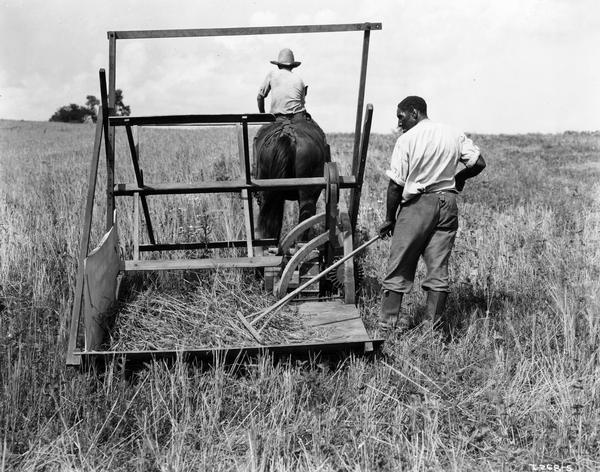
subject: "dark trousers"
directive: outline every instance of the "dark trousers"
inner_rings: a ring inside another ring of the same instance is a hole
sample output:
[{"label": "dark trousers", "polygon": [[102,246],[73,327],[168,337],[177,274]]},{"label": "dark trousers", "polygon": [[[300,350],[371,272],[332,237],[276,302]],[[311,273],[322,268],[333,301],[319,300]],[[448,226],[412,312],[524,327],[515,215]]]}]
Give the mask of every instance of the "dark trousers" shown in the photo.
[{"label": "dark trousers", "polygon": [[448,292],[449,288],[448,263],[458,227],[458,211],[456,201],[456,194],[449,192],[439,192],[421,194],[402,206],[398,214],[391,245],[386,276],[382,284],[384,289],[404,293],[408,293],[412,288],[419,257],[423,256],[427,271],[427,275],[422,285],[425,290]]}]

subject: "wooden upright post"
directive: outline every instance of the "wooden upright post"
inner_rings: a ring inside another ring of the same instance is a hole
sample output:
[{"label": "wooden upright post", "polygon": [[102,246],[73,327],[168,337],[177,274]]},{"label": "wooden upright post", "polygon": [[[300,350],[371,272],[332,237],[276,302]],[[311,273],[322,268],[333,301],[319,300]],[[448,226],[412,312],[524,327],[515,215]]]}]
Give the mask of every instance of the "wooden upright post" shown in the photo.
[{"label": "wooden upright post", "polygon": [[[251,174],[249,154],[248,131],[248,125],[247,121],[243,119],[242,124],[237,126],[238,132],[238,141],[240,160],[241,171],[247,184],[251,184]],[[248,257],[253,257],[254,253],[253,245],[254,233],[253,208],[252,201],[252,195],[250,191],[246,189],[241,189],[241,196],[244,207],[244,215]]]},{"label": "wooden upright post", "polygon": [[114,129],[109,124],[109,99],[107,91],[106,76],[104,69],[100,69],[99,74],[101,98],[101,107],[103,119],[103,129],[107,169],[107,187],[106,192],[107,198],[106,231],[109,231],[113,224],[114,212],[114,162],[113,141],[111,141],[111,130],[114,134]]},{"label": "wooden upright post", "polygon": [[104,114],[101,106],[98,113],[92,157],[89,175],[86,205],[83,220],[83,226],[81,234],[79,252],[77,275],[72,312],[68,345],[67,356],[66,360],[68,365],[80,365],[80,358],[74,354],[76,348],[80,322],[82,303],[84,279],[84,260],[88,254],[92,222],[95,191],[96,187],[98,166],[102,141],[103,125],[103,118]]},{"label": "wooden upright post", "polygon": [[350,207],[349,211],[350,219],[350,226],[353,233],[356,227],[359,209],[367,155],[373,111],[373,107],[372,104],[368,104],[366,108],[366,114],[360,142],[358,159],[353,163],[352,174],[356,177],[357,186],[351,189],[350,196]]},{"label": "wooden upright post", "polygon": [[[111,146],[106,148],[107,162],[107,189],[106,187],[107,196],[106,231],[109,231],[114,222],[114,209],[115,205],[114,194],[114,166],[115,156],[114,152],[115,146],[115,136],[114,127],[108,125],[108,134],[107,138]],[[108,89],[108,106],[107,112],[108,116],[115,114],[115,106],[116,62],[116,36],[113,31],[108,33],[109,45],[109,66]]]},{"label": "wooden upright post", "polygon": [[358,157],[360,140],[361,138],[360,133],[362,117],[362,111],[364,103],[364,99],[366,79],[370,35],[370,28],[364,30],[363,45],[361,63],[358,97],[357,110],[354,139],[353,158],[353,170],[356,166]]}]

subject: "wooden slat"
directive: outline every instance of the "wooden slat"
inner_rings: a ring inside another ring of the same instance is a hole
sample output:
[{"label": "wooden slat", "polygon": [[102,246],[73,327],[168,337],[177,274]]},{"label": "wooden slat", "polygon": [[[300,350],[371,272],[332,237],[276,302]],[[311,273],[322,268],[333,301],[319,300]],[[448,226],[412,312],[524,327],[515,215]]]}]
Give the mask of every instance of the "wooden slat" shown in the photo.
[{"label": "wooden slat", "polygon": [[265,114],[256,113],[252,114],[202,114],[180,115],[135,116],[111,116],[108,123],[112,126],[159,126],[200,124],[204,125],[219,124],[238,124],[244,121],[251,124],[260,123],[266,123],[275,121],[275,116],[271,114]]},{"label": "wooden slat", "polygon": [[258,268],[279,266],[282,261],[282,257],[278,256],[270,256],[266,257],[250,257],[228,258],[194,259],[168,260],[156,260],[124,261],[122,268],[126,271],[147,271],[170,270],[196,270],[220,268]]},{"label": "wooden slat", "polygon": [[347,304],[340,301],[332,301],[328,302],[307,302],[299,305],[298,317],[302,319],[308,326],[324,328],[328,330],[327,337],[329,341],[346,341],[351,342],[357,340],[365,339],[368,335],[364,326],[358,310],[354,304]]},{"label": "wooden slat", "polygon": [[[205,242],[183,243],[159,244],[150,244],[140,245],[140,252],[159,251],[192,250],[233,248],[246,247],[248,241],[244,240],[234,240],[230,241],[221,241]],[[272,246],[276,244],[277,240],[273,238],[268,239],[257,239],[253,240],[253,245],[261,247],[268,246]]]},{"label": "wooden slat", "polygon": [[88,182],[88,187],[80,243],[77,275],[69,336],[67,355],[67,365],[79,365],[80,358],[73,355],[77,345],[77,338],[79,329],[83,291],[84,271],[84,260],[87,255],[89,245],[95,193],[99,160],[102,141],[103,127],[104,129],[102,106],[98,111],[98,115]]},{"label": "wooden slat", "polygon": [[246,35],[279,34],[312,33],[339,32],[359,31],[368,30],[381,30],[382,26],[381,23],[357,23],[353,24],[302,25],[280,26],[252,27],[226,28],[188,29],[152,30],[122,31],[114,31],[108,32],[109,39],[113,34],[116,39],[139,39],[162,38],[191,37],[229,36]]},{"label": "wooden slat", "polygon": [[[137,192],[146,195],[173,194],[214,193],[218,193],[237,192],[243,189],[255,191],[283,189],[302,187],[319,187],[324,188],[326,185],[324,177],[313,177],[309,178],[271,179],[254,179],[250,185],[246,184],[242,179],[228,181],[184,183],[179,182],[173,183],[147,184],[142,189],[133,183],[124,183],[116,184],[114,188],[114,196],[123,196],[132,195]],[[357,185],[355,176],[340,176],[340,188],[352,188]]]}]

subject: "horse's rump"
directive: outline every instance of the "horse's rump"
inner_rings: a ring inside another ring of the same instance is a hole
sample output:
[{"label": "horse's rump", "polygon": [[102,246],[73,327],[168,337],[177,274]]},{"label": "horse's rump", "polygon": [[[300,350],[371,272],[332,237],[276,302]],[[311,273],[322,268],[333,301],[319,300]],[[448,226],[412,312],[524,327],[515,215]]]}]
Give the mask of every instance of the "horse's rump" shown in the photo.
[{"label": "horse's rump", "polygon": [[[298,114],[291,117],[278,117],[276,121],[262,126],[257,133],[255,140],[255,150],[256,168],[255,175],[261,178],[274,178],[295,177],[296,171],[293,160],[289,158],[284,167],[277,157],[281,157],[292,148],[299,146],[312,148],[316,154],[326,155],[326,138],[325,134],[317,123],[303,114]],[[287,149],[279,149],[283,146]]]},{"label": "horse's rump", "polygon": [[[255,176],[260,179],[306,178],[323,176],[323,167],[328,154],[325,134],[316,122],[304,114],[278,117],[275,122],[262,126],[259,130],[255,139]],[[294,189],[261,191],[258,197],[262,202],[258,220],[258,233],[266,237],[279,237],[285,200],[299,200],[299,222],[315,214],[317,201],[321,192],[321,188],[305,187],[298,187]]]}]

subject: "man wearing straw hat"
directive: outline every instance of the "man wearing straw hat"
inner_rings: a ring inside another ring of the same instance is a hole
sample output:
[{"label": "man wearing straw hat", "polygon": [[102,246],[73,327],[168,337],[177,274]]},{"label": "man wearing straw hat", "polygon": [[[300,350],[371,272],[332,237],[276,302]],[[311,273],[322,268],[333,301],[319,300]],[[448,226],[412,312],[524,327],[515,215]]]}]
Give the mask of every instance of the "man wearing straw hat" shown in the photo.
[{"label": "man wearing straw hat", "polygon": [[293,69],[299,66],[301,62],[295,61],[293,52],[289,48],[284,48],[279,52],[278,59],[270,62],[279,67],[268,74],[259,90],[257,98],[258,108],[260,113],[265,113],[264,99],[270,92],[271,98],[271,108],[270,113],[277,115],[286,115],[291,116],[297,114],[306,114],[305,99],[307,89],[301,77],[293,73]]},{"label": "man wearing straw hat", "polygon": [[270,113],[276,116],[275,122],[263,125],[258,131],[254,140],[255,169],[253,174],[257,176],[257,170],[260,166],[261,152],[256,151],[263,150],[262,154],[269,155],[273,144],[282,134],[289,136],[294,142],[301,142],[305,145],[310,141],[319,148],[319,155],[329,154],[325,133],[306,110],[305,99],[308,87],[304,83],[301,77],[292,71],[302,63],[295,60],[293,52],[289,48],[284,48],[279,52],[278,59],[269,61],[278,68],[271,71],[264,80],[259,90],[257,97],[258,108],[260,113],[265,113],[265,97],[270,96]]},{"label": "man wearing straw hat", "polygon": [[[397,110],[398,124],[404,133],[398,138],[391,158],[390,169],[385,173],[389,178],[386,205],[386,222],[378,229],[381,237],[393,235],[387,269],[383,284],[381,323],[384,329],[398,328],[403,331],[410,327],[411,321],[407,314],[400,314],[403,295],[411,290],[419,257],[423,257],[428,272],[422,286],[427,293],[425,319],[434,325],[438,323],[445,324],[443,313],[449,289],[448,262],[458,227],[458,213],[455,194],[463,189],[466,180],[479,174],[486,166],[478,147],[462,133],[448,126],[428,119],[426,101],[417,96],[408,96],[400,102]],[[460,162],[465,167],[457,172]]]}]

